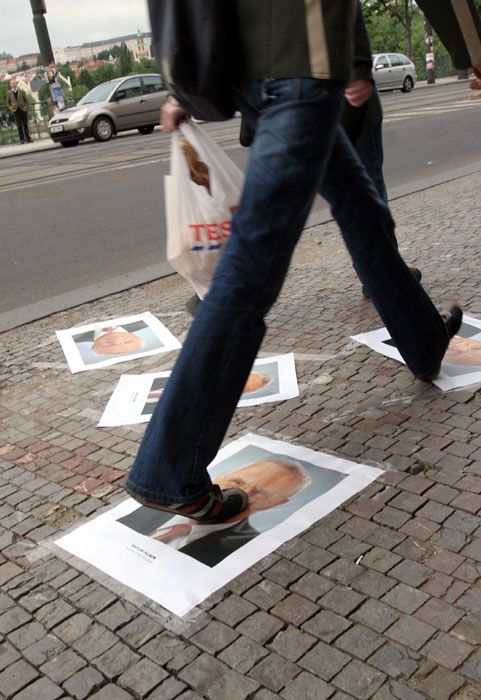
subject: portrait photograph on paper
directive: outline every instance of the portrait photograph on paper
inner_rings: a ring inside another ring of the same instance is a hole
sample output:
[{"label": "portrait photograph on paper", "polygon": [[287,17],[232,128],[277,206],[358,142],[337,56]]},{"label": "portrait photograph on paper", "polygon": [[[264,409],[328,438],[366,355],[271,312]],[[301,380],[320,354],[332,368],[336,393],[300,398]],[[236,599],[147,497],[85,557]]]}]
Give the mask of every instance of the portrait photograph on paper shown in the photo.
[{"label": "portrait photograph on paper", "polygon": [[181,344],[169,330],[153,315],[149,312],[106,320],[55,332],[61,345],[70,369],[72,373],[106,367],[115,364],[180,348]]},{"label": "portrait photograph on paper", "polygon": [[[462,324],[458,332],[451,340],[442,362],[440,374],[432,383],[444,391],[460,388],[481,383],[481,321],[473,317],[464,315]],[[389,335],[387,329],[383,328],[351,337],[352,339],[364,344],[379,353],[404,363],[402,358]]]},{"label": "portrait photograph on paper", "polygon": [[[107,404],[98,425],[102,427],[110,427],[137,424],[149,421],[162,394],[170,373],[169,371],[139,375],[122,375]],[[293,353],[284,355],[256,359],[239,402],[238,407],[252,406],[268,402],[287,400],[299,396],[299,391]]]},{"label": "portrait photograph on paper", "polygon": [[142,506],[133,499],[129,499],[58,540],[57,545],[93,565],[105,573],[149,597],[177,615],[183,615],[230,580],[329,513],[372,482],[382,471],[288,443],[249,434],[231,443],[221,450],[209,469],[212,480],[222,488],[235,487],[244,489],[249,494],[249,504],[245,511],[225,523],[210,525]]}]

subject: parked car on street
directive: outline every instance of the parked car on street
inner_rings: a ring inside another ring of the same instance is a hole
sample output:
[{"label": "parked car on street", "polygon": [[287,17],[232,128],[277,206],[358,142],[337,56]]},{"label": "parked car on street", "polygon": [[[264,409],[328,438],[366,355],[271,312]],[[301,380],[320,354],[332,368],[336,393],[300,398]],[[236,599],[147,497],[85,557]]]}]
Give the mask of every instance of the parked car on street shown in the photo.
[{"label": "parked car on street", "polygon": [[118,132],[137,128],[141,134],[150,134],[159,123],[159,111],[168,94],[163,83],[161,75],[156,74],[143,74],[118,78],[99,84],[91,90],[73,107],[62,110],[49,121],[48,130],[52,140],[66,146],[77,146],[79,141],[89,137],[101,142],[109,140]]},{"label": "parked car on street", "polygon": [[372,72],[375,83],[379,90],[390,90],[399,89],[403,92],[410,92],[413,88],[417,79],[416,71],[414,63],[405,55],[397,53],[386,53],[384,54],[375,54],[373,57],[373,67]]}]

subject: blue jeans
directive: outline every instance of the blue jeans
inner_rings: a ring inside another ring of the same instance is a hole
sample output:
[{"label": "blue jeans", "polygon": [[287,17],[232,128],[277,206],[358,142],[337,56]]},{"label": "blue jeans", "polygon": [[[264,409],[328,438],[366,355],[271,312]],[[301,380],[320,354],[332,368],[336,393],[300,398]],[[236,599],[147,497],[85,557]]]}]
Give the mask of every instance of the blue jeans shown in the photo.
[{"label": "blue jeans", "polygon": [[129,493],[160,504],[193,501],[206,493],[212,485],[206,468],[217,454],[266,331],[264,318],[278,296],[288,270],[290,260],[317,191],[329,201],[358,274],[411,371],[417,376],[431,371],[441,359],[449,342],[444,322],[419,284],[415,281],[386,234],[394,228],[393,220],[339,125],[343,101],[344,83],[311,79],[248,81],[239,95],[239,106],[250,120],[257,118],[256,135],[251,147],[243,194],[232,224],[232,234],[218,266],[210,290],[197,311],[173,372],[148,426],[126,484]]},{"label": "blue jeans", "polygon": [[376,188],[380,196],[387,202],[388,198],[383,173],[383,152],[382,129],[383,113],[382,106],[378,92],[374,86],[372,97],[366,102],[362,128],[355,144],[356,151],[364,165]]}]

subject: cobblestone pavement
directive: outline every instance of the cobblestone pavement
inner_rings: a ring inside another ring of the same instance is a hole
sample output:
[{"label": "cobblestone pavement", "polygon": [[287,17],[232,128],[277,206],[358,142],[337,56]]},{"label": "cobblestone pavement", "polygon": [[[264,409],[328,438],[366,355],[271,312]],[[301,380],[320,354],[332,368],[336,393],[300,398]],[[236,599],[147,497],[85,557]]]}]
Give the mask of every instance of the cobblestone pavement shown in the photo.
[{"label": "cobblestone pavement", "polygon": [[[350,335],[380,326],[372,306],[364,300],[333,223],[306,231],[280,299],[270,315],[270,326],[262,350],[276,354],[295,350],[301,394],[297,400],[238,410],[227,439],[252,431],[381,467],[385,473],[367,489],[220,590],[184,619],[175,618],[157,605],[86,568],[79,560],[67,561],[51,543],[57,536],[123,498],[122,486],[144,426],[104,429],[95,426],[120,374],[170,368],[176,353],[72,376],[53,331],[81,323],[150,310],[181,339],[190,322],[183,306],[190,293],[187,283],[174,276],[55,315],[4,334],[1,339],[0,554],[0,695],[17,700],[160,698],[190,700],[351,699],[364,700],[473,699],[481,697],[481,399],[475,388],[445,393],[414,380],[404,367],[348,340]],[[423,270],[425,285],[437,303],[458,300],[469,314],[481,317],[479,232],[481,173],[394,202],[402,253]]]}]

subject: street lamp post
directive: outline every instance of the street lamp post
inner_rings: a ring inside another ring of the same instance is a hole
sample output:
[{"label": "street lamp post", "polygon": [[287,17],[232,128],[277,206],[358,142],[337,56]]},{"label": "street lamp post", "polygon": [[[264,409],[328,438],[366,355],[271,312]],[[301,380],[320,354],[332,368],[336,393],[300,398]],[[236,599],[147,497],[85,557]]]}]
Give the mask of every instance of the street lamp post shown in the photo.
[{"label": "street lamp post", "polygon": [[429,21],[425,16],[425,23],[424,27],[425,31],[426,62],[427,84],[435,84],[435,64],[434,51],[433,30]]},{"label": "street lamp post", "polygon": [[33,21],[34,25],[42,61],[44,66],[47,66],[54,62],[54,57],[46,22],[44,15],[47,13],[45,0],[30,0],[33,16]]}]

